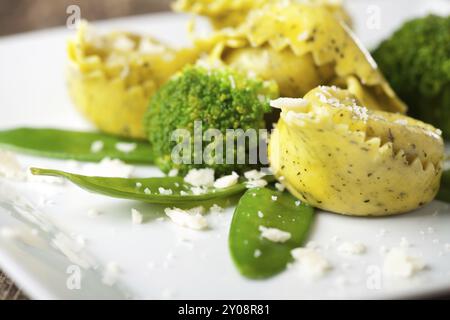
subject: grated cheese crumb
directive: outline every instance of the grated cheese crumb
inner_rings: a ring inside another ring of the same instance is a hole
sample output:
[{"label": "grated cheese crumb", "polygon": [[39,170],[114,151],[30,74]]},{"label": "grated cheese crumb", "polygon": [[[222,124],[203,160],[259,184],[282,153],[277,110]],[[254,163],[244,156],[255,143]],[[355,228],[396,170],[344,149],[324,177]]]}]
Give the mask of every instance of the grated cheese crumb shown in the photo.
[{"label": "grated cheese crumb", "polygon": [[244,175],[245,178],[250,181],[255,180],[260,180],[266,175],[264,172],[256,170],[252,170],[245,172]]},{"label": "grated cheese crumb", "polygon": [[308,31],[303,31],[305,32],[300,33],[297,38],[300,41],[304,41],[308,39],[309,37],[310,36]]},{"label": "grated cheese crumb", "polygon": [[195,212],[191,210],[189,211],[184,210],[177,208],[166,208],[165,213],[171,220],[171,221],[180,226],[196,230],[202,230],[207,228],[208,226],[207,220],[199,212]]},{"label": "grated cheese crumb", "polygon": [[92,153],[98,153],[102,151],[104,147],[104,145],[103,141],[99,140],[92,142],[90,149]]},{"label": "grated cheese crumb", "polygon": [[190,189],[194,195],[201,195],[206,193],[207,191],[207,189],[203,187],[191,187]]},{"label": "grated cheese crumb", "polygon": [[275,228],[268,228],[263,226],[259,226],[259,230],[261,233],[261,237],[271,241],[274,242],[283,243],[287,241],[291,238],[291,234],[288,232]]},{"label": "grated cheese crumb", "polygon": [[133,151],[137,148],[137,144],[135,143],[131,143],[119,142],[118,144],[117,142],[115,146],[116,150],[117,150],[124,153],[129,153]]},{"label": "grated cheese crumb", "polygon": [[131,210],[132,219],[132,223],[135,224],[142,224],[143,220],[143,216],[141,212],[133,208]]},{"label": "grated cheese crumb", "polygon": [[423,270],[426,266],[424,262],[420,259],[416,257],[409,256],[404,248],[392,248],[386,255],[384,259],[383,270],[384,273],[389,276],[408,278],[412,277],[414,275],[418,272]]},{"label": "grated cheese crumb", "polygon": [[228,188],[237,184],[239,177],[240,176],[236,173],[234,172],[233,171],[231,175],[224,176],[216,180],[213,185],[216,188],[221,189]]},{"label": "grated cheese crumb", "polygon": [[301,274],[311,279],[319,278],[325,275],[326,272],[331,269],[330,263],[314,249],[304,248],[296,248],[291,251],[291,254],[295,260]]},{"label": "grated cheese crumb", "polygon": [[268,183],[267,181],[263,179],[258,179],[260,180],[251,180],[246,182],[246,187],[249,189],[257,188],[261,188],[265,187]]},{"label": "grated cheese crumb", "polygon": [[162,187],[160,187],[158,188],[159,194],[164,195],[172,195],[173,193],[174,192],[170,189],[166,189]]},{"label": "grated cheese crumb", "polygon": [[308,101],[304,99],[300,98],[277,98],[279,99],[271,100],[270,102],[270,106],[274,108],[286,110],[294,110],[303,108],[308,105]]},{"label": "grated cheese crumb", "polygon": [[208,187],[213,186],[214,182],[214,170],[209,168],[204,168],[206,169],[191,169],[186,176],[185,175],[184,181],[196,187]]},{"label": "grated cheese crumb", "polygon": [[344,242],[338,247],[338,251],[341,253],[351,255],[358,255],[362,254],[366,252],[366,246],[363,244],[359,242]]}]

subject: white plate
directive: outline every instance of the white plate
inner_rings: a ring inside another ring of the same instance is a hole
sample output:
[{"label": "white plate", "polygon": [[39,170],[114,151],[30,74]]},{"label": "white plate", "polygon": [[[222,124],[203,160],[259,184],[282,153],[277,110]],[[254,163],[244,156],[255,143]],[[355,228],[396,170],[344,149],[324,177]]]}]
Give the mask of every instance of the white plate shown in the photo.
[{"label": "white plate", "polygon": [[[323,255],[329,259],[334,268],[323,278],[313,281],[305,280],[292,269],[268,280],[252,281],[241,277],[233,265],[228,252],[227,234],[233,208],[228,208],[224,214],[208,214],[211,230],[200,232],[179,228],[165,219],[161,222],[163,208],[130,201],[118,200],[87,193],[67,183],[61,186],[44,183],[22,183],[1,178],[0,183],[0,228],[34,228],[38,231],[37,239],[30,243],[0,237],[0,268],[7,273],[33,298],[109,298],[252,299],[384,298],[417,296],[444,292],[450,288],[450,251],[446,244],[450,243],[450,210],[448,205],[437,201],[410,214],[387,218],[351,218],[318,211],[310,239],[317,243]],[[73,109],[67,97],[63,74],[65,59],[65,40],[72,32],[64,28],[0,38],[0,129],[28,125],[73,128],[91,128]],[[420,15],[431,9],[439,13],[450,12],[446,1],[356,1],[348,7],[356,20],[355,27],[363,42],[371,47],[407,17]],[[187,37],[183,31],[188,17],[169,14],[157,14],[98,23],[100,27],[149,31],[177,44]],[[408,249],[412,255],[420,256],[429,267],[410,279],[393,279],[382,275],[383,256],[379,248],[398,246],[403,236],[413,245]],[[367,246],[367,252],[359,256],[343,256],[336,251],[342,241],[360,241]],[[23,167],[30,165],[68,169],[68,162],[20,156]],[[116,262],[121,271],[114,287],[102,284],[102,276],[109,262]],[[381,9],[380,29],[369,28],[367,17],[374,9],[373,4]],[[141,225],[132,225],[130,209],[135,207],[145,214],[145,222]],[[138,167],[135,174],[140,176],[161,174],[157,169]],[[75,289],[78,266],[89,262],[90,268],[81,270],[81,289]],[[87,213],[93,207],[103,212],[99,217],[90,218]],[[65,245],[62,251],[54,246],[55,238],[60,239],[55,243]],[[80,236],[86,239],[84,246],[80,246]]]}]

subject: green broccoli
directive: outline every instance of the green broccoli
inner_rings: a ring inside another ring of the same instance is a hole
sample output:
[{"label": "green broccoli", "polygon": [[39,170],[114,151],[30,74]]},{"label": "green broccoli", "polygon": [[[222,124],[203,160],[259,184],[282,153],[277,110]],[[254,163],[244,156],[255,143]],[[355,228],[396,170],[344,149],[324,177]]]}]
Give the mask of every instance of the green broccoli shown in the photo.
[{"label": "green broccoli", "polygon": [[429,14],[429,16],[412,20],[406,23],[388,39],[381,43],[373,53],[375,59],[395,91],[409,106],[411,115],[442,129],[446,138],[450,138],[450,16],[444,17]]},{"label": "green broccoli", "polygon": [[[268,100],[277,96],[278,90],[275,83],[262,81],[250,78],[227,67],[223,67],[211,70],[200,66],[188,66],[161,88],[151,99],[148,110],[144,119],[144,128],[154,151],[156,164],[165,172],[177,168],[181,174],[193,168],[209,167],[214,169],[217,176],[227,174],[233,171],[240,172],[261,166],[260,164],[250,163],[248,159],[250,151],[255,152],[255,144],[250,145],[248,139],[244,148],[238,148],[236,142],[238,136],[226,135],[227,129],[242,129],[244,132],[249,129],[256,129],[257,139],[262,138],[259,129],[265,128],[265,115],[271,112]],[[202,135],[209,129],[215,129],[223,135],[221,140],[216,137],[209,139]],[[182,140],[191,148],[186,159],[175,147],[182,145]],[[189,135],[188,139],[173,136],[177,129],[184,129]],[[199,135],[194,133],[195,121],[201,121],[202,131]],[[201,150],[194,147],[194,139],[199,139],[203,145]],[[238,163],[237,155],[246,157],[245,163]],[[234,161],[227,161],[225,156],[230,156],[230,151]],[[231,141],[231,147],[226,147],[227,141]],[[175,160],[173,155],[174,149],[176,156]],[[208,144],[210,149],[206,151]],[[219,146],[218,150],[213,146]]]}]

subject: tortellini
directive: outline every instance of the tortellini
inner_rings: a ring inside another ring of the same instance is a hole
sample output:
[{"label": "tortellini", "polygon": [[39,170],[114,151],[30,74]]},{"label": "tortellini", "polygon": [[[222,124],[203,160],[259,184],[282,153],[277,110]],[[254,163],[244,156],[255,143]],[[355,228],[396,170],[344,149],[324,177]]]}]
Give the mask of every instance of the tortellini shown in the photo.
[{"label": "tortellini", "polygon": [[332,87],[321,86],[308,93],[303,99],[283,98],[273,101],[272,105],[282,110],[280,119],[270,139],[269,150],[269,159],[275,175],[284,183],[289,191],[300,199],[313,206],[333,212],[347,215],[374,216],[390,215],[410,211],[431,201],[438,192],[444,154],[444,146],[440,130],[422,122],[400,114],[368,110],[348,91]]},{"label": "tortellini", "polygon": [[407,107],[399,100],[377,68],[376,64],[366,49],[362,47],[348,26],[339,19],[324,6],[317,4],[306,4],[293,2],[277,3],[251,11],[246,20],[235,30],[223,32],[228,36],[217,48],[212,55],[237,69],[253,73],[265,79],[272,79],[278,81],[281,95],[293,97],[302,96],[319,84],[335,84],[348,89],[371,109],[405,113]]},{"label": "tortellini", "polygon": [[[237,27],[245,21],[248,15],[252,10],[260,8],[265,5],[279,3],[283,5],[289,4],[292,1],[280,0],[177,0],[173,5],[174,10],[181,12],[187,12],[208,17],[216,29],[219,29],[231,27]],[[324,7],[334,14],[337,18],[343,20],[349,25],[351,25],[351,20],[342,5],[342,0],[298,0],[294,2],[303,3],[316,4]]]},{"label": "tortellini", "polygon": [[145,138],[142,126],[142,120],[151,96],[170,77],[186,64],[195,62],[202,52],[207,52],[212,46],[206,41],[202,42],[190,49],[176,50],[152,38],[124,32],[115,32],[104,35],[97,34],[85,21],[80,26],[76,36],[68,42],[68,48],[69,64],[67,70],[67,79],[70,96],[78,109],[101,130],[109,133],[126,137]]}]

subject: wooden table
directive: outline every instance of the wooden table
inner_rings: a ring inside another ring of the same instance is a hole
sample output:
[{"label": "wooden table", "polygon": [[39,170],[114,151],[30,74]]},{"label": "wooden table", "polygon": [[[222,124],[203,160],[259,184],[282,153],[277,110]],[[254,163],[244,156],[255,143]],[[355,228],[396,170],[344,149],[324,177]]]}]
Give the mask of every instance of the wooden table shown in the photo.
[{"label": "wooden table", "polygon": [[11,280],[6,277],[6,275],[1,272],[0,273],[0,300],[22,300],[27,299],[26,295],[19,289],[17,288]]}]

